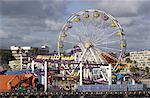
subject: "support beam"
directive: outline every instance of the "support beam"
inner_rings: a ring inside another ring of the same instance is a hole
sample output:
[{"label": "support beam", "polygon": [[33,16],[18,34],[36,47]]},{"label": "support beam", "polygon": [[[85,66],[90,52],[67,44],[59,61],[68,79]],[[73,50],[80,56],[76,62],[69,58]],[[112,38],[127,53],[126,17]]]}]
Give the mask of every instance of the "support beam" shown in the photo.
[{"label": "support beam", "polygon": [[136,80],[132,79],[132,85],[135,85],[135,81]]},{"label": "support beam", "polygon": [[108,69],[108,74],[107,72],[108,76],[108,84],[111,85],[112,85],[112,73],[111,68],[111,64],[109,64]]},{"label": "support beam", "polygon": [[106,78],[103,72],[104,71],[100,71],[100,72],[102,76],[104,81],[106,81]]},{"label": "support beam", "polygon": [[75,55],[74,57],[75,63],[77,60],[77,53],[73,54]]},{"label": "support beam", "polygon": [[20,70],[22,70],[22,65],[23,67],[22,62],[22,54],[20,54]]},{"label": "support beam", "polygon": [[83,84],[82,81],[82,71],[83,73],[82,67],[82,63],[80,63],[79,67],[80,65],[80,82],[79,80],[81,86]]},{"label": "support beam", "polygon": [[47,66],[48,62],[46,60],[44,63],[44,91],[47,92],[47,84],[48,86],[47,79]]},{"label": "support beam", "polygon": [[33,74],[34,72],[34,60],[32,60],[31,64],[31,68]]},{"label": "support beam", "polygon": [[30,63],[31,59],[31,57],[28,57],[28,60],[27,69],[29,69],[31,65],[31,61]]},{"label": "support beam", "polygon": [[81,59],[80,57],[79,62],[81,62],[81,60],[82,60],[84,56],[87,51],[87,50],[86,48],[81,56]]},{"label": "support beam", "polygon": [[[87,50],[88,49],[85,49],[82,55],[81,56],[81,57],[78,62],[79,64],[81,62]],[[78,66],[79,65],[75,66],[76,67],[72,70],[71,74],[73,74],[75,70]]]},{"label": "support beam", "polygon": [[97,64],[99,63],[97,59],[93,50],[91,49],[93,48],[89,48],[89,49],[95,60]]}]

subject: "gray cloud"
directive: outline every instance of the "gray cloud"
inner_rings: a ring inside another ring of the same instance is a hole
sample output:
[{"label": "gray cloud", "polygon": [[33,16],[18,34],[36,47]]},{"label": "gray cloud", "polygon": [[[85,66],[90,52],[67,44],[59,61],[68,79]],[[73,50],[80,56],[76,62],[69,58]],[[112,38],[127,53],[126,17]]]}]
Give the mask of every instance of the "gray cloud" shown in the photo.
[{"label": "gray cloud", "polygon": [[[87,5],[88,5],[88,8],[94,8],[102,10],[106,12],[107,13],[109,13],[118,19],[123,28],[125,28],[126,37],[127,39],[128,45],[127,49],[130,50],[137,50],[150,49],[150,27],[149,29],[150,21],[150,1],[148,0],[81,0],[83,2],[78,7],[74,7],[74,2],[80,2],[80,0],[74,1],[68,0],[14,0],[0,0],[0,22],[1,20],[0,27],[0,41],[1,47],[5,47],[11,45],[18,45],[16,44],[23,45],[40,45],[49,42],[52,46],[56,45],[59,33],[60,30],[64,22],[64,17],[69,16],[66,10],[70,9],[75,10],[77,10],[73,8],[78,8],[79,10],[86,9]],[[70,5],[68,1],[72,3],[72,6],[67,6]],[[72,12],[68,13],[71,15]]]},{"label": "gray cloud", "polygon": [[64,12],[65,7],[67,3],[63,0],[2,0],[0,1],[1,5],[1,15],[9,17],[20,18],[39,18],[41,19],[49,17],[51,18],[55,18],[63,14]]},{"label": "gray cloud", "polygon": [[149,30],[150,32],[149,24],[150,26],[150,21],[148,19],[144,18],[143,18],[140,16],[136,17],[135,17],[131,20],[134,20],[130,23],[133,25],[124,25],[126,36],[128,43],[128,49],[131,50],[141,50],[148,49],[149,51],[150,47],[149,45],[150,45],[149,41],[150,43],[150,34]]},{"label": "gray cloud", "polygon": [[143,14],[147,13],[148,15],[147,10],[149,13],[148,8],[150,8],[149,4],[150,2],[150,1],[146,0],[99,0],[101,1],[97,1],[96,6],[96,8],[98,8],[107,12],[108,13],[109,13],[115,16],[116,17],[133,17]]},{"label": "gray cloud", "polygon": [[[66,14],[65,10],[68,2],[63,0],[1,0],[0,3],[0,18],[1,16],[0,22],[1,20],[0,29],[0,35],[1,47],[8,47],[11,45],[36,45],[38,46],[44,44],[49,41],[53,41],[56,36],[58,36],[58,34],[54,34],[59,32],[63,23],[61,20],[61,16],[65,16],[63,15]],[[43,35],[41,34],[44,33]],[[55,33],[53,34],[50,33]]]}]

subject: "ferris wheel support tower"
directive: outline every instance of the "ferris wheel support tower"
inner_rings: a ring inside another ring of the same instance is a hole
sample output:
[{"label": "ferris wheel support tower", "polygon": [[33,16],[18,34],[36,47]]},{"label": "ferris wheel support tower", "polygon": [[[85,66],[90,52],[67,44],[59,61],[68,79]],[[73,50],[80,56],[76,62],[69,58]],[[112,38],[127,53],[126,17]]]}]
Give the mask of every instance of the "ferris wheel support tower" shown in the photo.
[{"label": "ferris wheel support tower", "polygon": [[[83,10],[75,13],[71,15],[63,26],[59,36],[58,45],[58,52],[60,57],[62,52],[62,51],[76,47],[71,50],[73,50],[73,54],[75,58],[75,62],[76,62],[80,64],[78,65],[73,66],[73,68],[71,72],[68,71],[69,75],[73,75],[74,74],[76,69],[79,68],[78,75],[80,74],[80,85],[82,85],[82,80],[90,79],[96,82],[105,81],[109,84],[111,84],[111,70],[116,68],[118,66],[119,62],[123,60],[125,51],[126,49],[126,43],[124,31],[123,29],[117,20],[112,16],[111,15],[99,10],[95,9],[86,9],[88,10]],[[110,54],[115,52],[116,56],[116,57]],[[70,68],[70,64],[63,67]],[[89,63],[85,66],[84,63]],[[85,73],[86,73],[86,71],[88,75],[82,74]],[[94,64],[91,67],[90,64]],[[96,69],[95,65],[96,66],[99,65]],[[92,69],[89,68],[92,67]],[[68,73],[63,73],[66,74]]]}]

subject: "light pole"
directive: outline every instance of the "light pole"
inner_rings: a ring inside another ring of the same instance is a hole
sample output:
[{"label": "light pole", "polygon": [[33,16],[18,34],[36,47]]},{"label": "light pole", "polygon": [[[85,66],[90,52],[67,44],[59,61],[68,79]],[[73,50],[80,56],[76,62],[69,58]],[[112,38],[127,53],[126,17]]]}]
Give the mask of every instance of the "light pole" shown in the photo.
[{"label": "light pole", "polygon": [[20,52],[20,70],[22,70],[22,54]]},{"label": "light pole", "polygon": [[48,86],[47,79],[47,68],[48,62],[46,60],[44,63],[44,91],[47,92],[47,84]]},{"label": "light pole", "polygon": [[20,70],[24,69],[23,68],[22,63],[23,65],[23,61],[22,52],[22,48],[20,47],[17,49],[20,51],[18,51],[20,58]]}]

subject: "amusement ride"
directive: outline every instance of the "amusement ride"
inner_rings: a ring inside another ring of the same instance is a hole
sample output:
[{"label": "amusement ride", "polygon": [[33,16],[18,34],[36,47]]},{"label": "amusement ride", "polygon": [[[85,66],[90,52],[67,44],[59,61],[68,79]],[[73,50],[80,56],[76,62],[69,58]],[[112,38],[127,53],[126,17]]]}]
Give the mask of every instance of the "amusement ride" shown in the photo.
[{"label": "amusement ride", "polygon": [[[88,10],[83,10],[75,13],[70,16],[64,24],[60,32],[58,40],[58,52],[52,53],[45,55],[29,55],[25,69],[31,69],[31,73],[37,74],[39,79],[44,86],[44,91],[48,91],[48,86],[52,87],[53,86],[57,86],[66,91],[72,90],[76,90],[79,86],[93,84],[112,85],[114,81],[115,74],[120,72],[125,69],[126,65],[125,58],[126,47],[127,45],[124,31],[119,22],[112,15],[108,14],[103,11],[95,9],[86,9]],[[23,70],[23,61],[21,56],[21,70]]]},{"label": "amusement ride", "polygon": [[[79,63],[79,66],[74,64],[72,65],[68,65],[62,66],[65,68],[73,69],[70,71],[63,72],[64,74],[73,75],[76,71],[77,75],[81,74],[80,77],[80,85],[82,85],[81,81],[84,80],[92,80],[95,82],[106,82],[111,85],[111,70],[115,70],[119,64],[123,61],[125,54],[126,47],[126,43],[124,31],[123,29],[117,20],[112,16],[102,11],[93,9],[88,9],[90,10],[86,10],[80,11],[74,14],[68,18],[66,23],[63,26],[59,36],[58,45],[58,50],[59,56],[64,55],[61,53],[65,50],[69,49],[70,50],[67,50],[71,52],[75,62]],[[78,67],[80,70],[75,71]],[[83,72],[83,76],[82,78],[82,74]]]}]

